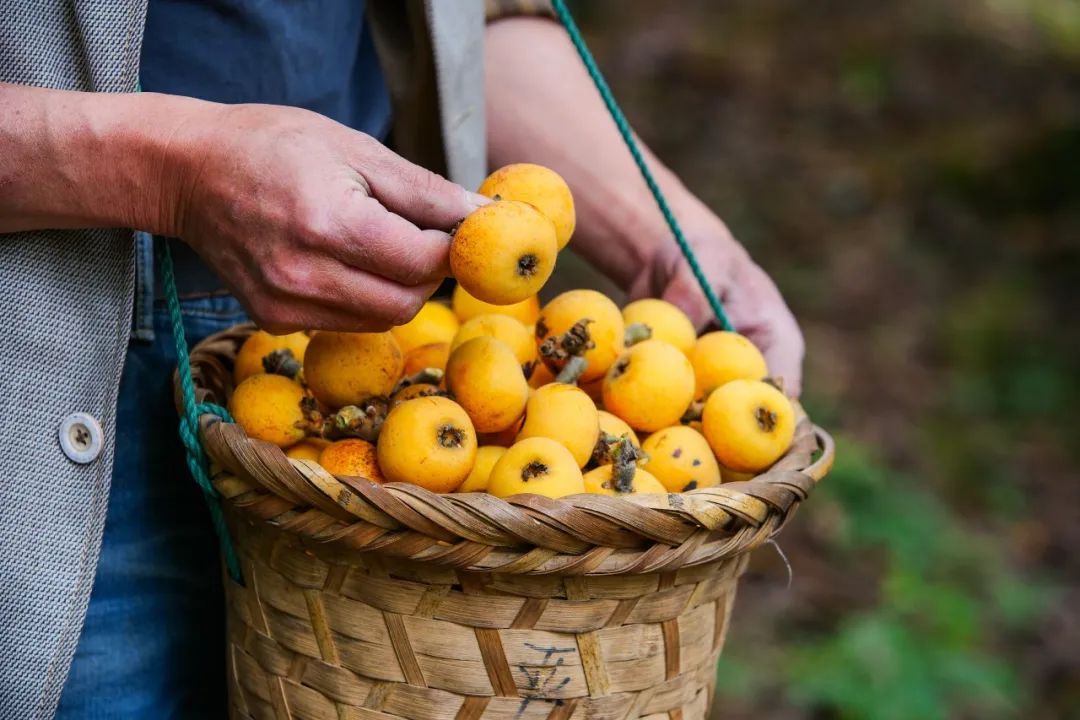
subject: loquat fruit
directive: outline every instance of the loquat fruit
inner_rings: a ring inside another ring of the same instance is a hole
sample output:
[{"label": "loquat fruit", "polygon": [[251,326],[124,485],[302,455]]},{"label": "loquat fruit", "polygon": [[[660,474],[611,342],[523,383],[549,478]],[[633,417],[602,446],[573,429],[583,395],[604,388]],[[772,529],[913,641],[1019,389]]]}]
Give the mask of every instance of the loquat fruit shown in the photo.
[{"label": "loquat fruit", "polygon": [[697,339],[696,330],[687,315],[673,304],[663,300],[651,298],[646,298],[632,302],[624,307],[622,311],[624,322],[628,328],[633,325],[641,325],[648,328],[651,338],[667,341],[686,355],[691,351]]},{"label": "loquat fruit", "polygon": [[303,363],[306,349],[311,338],[304,332],[298,332],[281,335],[274,335],[262,330],[256,330],[244,341],[237,352],[233,368],[234,381],[237,385],[251,375],[264,373],[263,358],[275,350],[288,349],[299,363]]},{"label": "loquat fruit", "polygon": [[372,396],[386,396],[392,391],[402,373],[403,359],[399,345],[391,333],[367,333],[321,332],[312,338],[306,353],[304,375],[309,388],[318,400],[335,409],[348,405],[359,405]]},{"label": "loquat fruit", "polygon": [[404,356],[403,375],[407,376],[412,375],[427,369],[445,370],[447,360],[449,355],[450,345],[446,342],[427,344],[414,348]]},{"label": "loquat fruit", "polygon": [[622,315],[615,303],[599,292],[586,289],[566,291],[555,297],[543,307],[535,327],[536,339],[539,346],[550,340],[556,345],[555,352],[544,355],[543,359],[555,373],[566,364],[567,358],[557,350],[566,350],[567,333],[576,325],[584,321],[590,347],[583,352],[587,365],[578,381],[585,383],[601,378],[623,350],[625,329]]},{"label": "loquat fruit", "polygon": [[390,410],[404,402],[419,397],[439,395],[441,392],[438,386],[431,383],[416,383],[406,385],[395,391],[390,398]]},{"label": "loquat fruit", "polygon": [[459,321],[453,311],[445,305],[436,301],[427,301],[410,321],[402,325],[391,328],[391,332],[396,340],[403,354],[407,355],[414,349],[433,343],[449,343],[459,329]]},{"label": "loquat fruit", "polygon": [[623,420],[611,413],[604,410],[598,410],[598,416],[599,428],[601,433],[605,433],[615,438],[620,438],[626,435],[634,447],[642,447],[637,435],[633,429]]},{"label": "loquat fruit", "polygon": [[778,460],[788,449],[792,441],[795,428],[795,419],[792,404],[784,394],[768,383],[757,380],[739,379],[727,382],[714,390],[706,400],[702,416],[703,432],[719,463],[730,470],[742,473],[757,473],[766,469]]},{"label": "loquat fruit", "polygon": [[642,450],[649,456],[644,468],[655,476],[669,492],[681,492],[689,490],[717,486],[721,481],[720,469],[708,443],[703,435],[691,427],[680,425],[675,425],[658,430],[642,442]]},{"label": "loquat fruit", "polygon": [[743,482],[751,480],[758,474],[754,472],[736,472],[720,465],[720,470],[722,482]]},{"label": "loquat fruit", "polygon": [[764,357],[748,338],[737,333],[728,331],[709,332],[699,338],[688,355],[694,368],[696,388],[695,397],[702,400],[719,386],[736,379],[760,380],[767,376],[768,370]]},{"label": "loquat fruit", "polygon": [[492,468],[486,491],[498,497],[505,497],[525,493],[529,493],[557,498],[584,492],[584,484],[581,472],[572,454],[563,445],[549,438],[534,437],[518,441],[501,456]]},{"label": "loquat fruit", "polygon": [[493,304],[509,304],[521,302],[536,294],[549,278],[554,268],[558,251],[553,224],[543,215],[529,204],[501,199],[476,209],[462,221],[454,234],[450,249],[450,265],[454,278],[474,297]]},{"label": "loquat fruit", "polygon": [[355,438],[348,438],[335,441],[327,446],[322,452],[318,461],[321,466],[328,472],[335,475],[361,477],[380,484],[385,481],[378,464],[376,446],[366,440]]},{"label": "loquat fruit", "polygon": [[485,302],[472,296],[460,284],[455,286],[452,295],[452,307],[460,322],[464,323],[476,316],[490,314],[502,314],[513,318],[528,326],[534,325],[539,315],[540,307],[538,296],[534,295],[516,303],[505,305],[498,305]]},{"label": "loquat fruit", "polygon": [[377,443],[377,458],[384,477],[391,482],[410,482],[434,492],[444,493],[456,490],[472,470],[477,452],[476,432],[468,416],[462,407],[448,398],[432,396],[412,399],[391,410],[382,426]]},{"label": "loquat fruit", "polygon": [[318,462],[321,451],[331,443],[321,438],[308,437],[291,446],[285,452],[286,456],[293,459],[300,459]]},{"label": "loquat fruit", "polygon": [[228,409],[236,421],[250,437],[266,441],[285,448],[304,439],[306,420],[302,405],[305,396],[303,388],[295,381],[280,375],[263,373],[249,376],[236,387],[229,401]]},{"label": "loquat fruit", "polygon": [[646,340],[627,349],[610,368],[603,382],[603,402],[605,409],[619,417],[637,430],[651,432],[677,423],[693,400],[694,376],[689,360],[674,346],[661,340]]},{"label": "loquat fruit", "polygon": [[599,434],[599,422],[598,413],[592,400],[580,389],[572,385],[552,382],[535,390],[526,405],[524,422],[517,436],[518,441],[532,437],[545,437],[558,441],[571,452],[579,467],[583,467],[588,461],[595,447]]},{"label": "loquat fruit", "polygon": [[517,163],[500,168],[487,177],[478,190],[479,194],[498,199],[520,201],[530,204],[546,216],[554,225],[558,249],[563,249],[569,242],[576,224],[575,208],[571,192],[564,179],[551,169],[539,165],[527,163]]},{"label": "loquat fruit", "polygon": [[522,365],[533,362],[536,357],[536,346],[533,336],[524,324],[509,316],[498,314],[487,314],[476,316],[463,323],[451,342],[450,352],[474,337],[489,336],[501,341],[510,347]]},{"label": "loquat fruit", "polygon": [[474,465],[469,475],[456,491],[460,493],[469,492],[482,492],[486,491],[491,471],[497,461],[506,451],[505,447],[486,445],[478,448]]},{"label": "loquat fruit", "polygon": [[629,483],[629,490],[619,490],[613,478],[615,472],[613,464],[607,464],[595,468],[585,473],[583,477],[586,492],[612,496],[617,496],[629,494],[663,494],[668,492],[664,485],[655,477],[643,468],[635,468]]},{"label": "loquat fruit", "polygon": [[518,359],[506,344],[489,336],[480,336],[467,341],[451,352],[447,365],[445,380],[447,388],[466,411],[478,432],[492,433],[504,430],[519,420],[528,400],[529,388]]}]

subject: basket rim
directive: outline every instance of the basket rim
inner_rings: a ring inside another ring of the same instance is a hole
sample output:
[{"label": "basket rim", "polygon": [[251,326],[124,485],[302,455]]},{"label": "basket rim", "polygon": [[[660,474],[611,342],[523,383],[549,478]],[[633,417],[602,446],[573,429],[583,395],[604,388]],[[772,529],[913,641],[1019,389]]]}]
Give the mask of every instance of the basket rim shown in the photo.
[{"label": "basket rim", "polygon": [[[554,500],[529,493],[502,499],[485,493],[436,494],[409,483],[377,484],[363,478],[331,475],[315,462],[288,458],[278,446],[248,437],[240,427],[209,414],[200,417],[200,436],[213,465],[212,480],[235,518],[269,523],[310,540],[312,545],[371,551],[474,571],[537,574],[621,574],[673,570],[747,552],[774,537],[831,467],[836,452],[833,437],[801,416],[791,448],[773,467],[752,479],[678,493],[638,495],[623,498],[583,493]],[[192,369],[200,401],[223,403],[232,386],[231,358],[255,325],[248,322],[210,336],[191,349]]]}]

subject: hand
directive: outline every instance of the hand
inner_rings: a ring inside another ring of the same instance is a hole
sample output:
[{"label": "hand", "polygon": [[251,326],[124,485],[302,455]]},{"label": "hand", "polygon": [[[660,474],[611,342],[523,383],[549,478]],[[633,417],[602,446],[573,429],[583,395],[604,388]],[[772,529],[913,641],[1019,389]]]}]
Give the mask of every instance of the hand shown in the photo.
[{"label": "hand", "polygon": [[[771,376],[783,378],[785,392],[795,398],[800,394],[804,341],[799,326],[773,281],[751,258],[747,252],[732,236],[722,221],[709,211],[695,213],[683,227],[703,269],[736,330],[750,339],[764,353]],[[658,244],[652,257],[632,284],[630,291],[633,298],[648,296],[660,297],[682,308],[700,330],[715,319],[703,292],[674,240],[670,239]]]},{"label": "hand", "polygon": [[181,123],[167,149],[161,183],[169,190],[160,195],[165,232],[188,242],[224,281],[260,326],[277,333],[305,328],[374,332],[410,320],[448,272],[449,235],[445,232],[485,200],[440,177],[402,159],[371,138],[314,113],[291,108],[259,105],[213,106],[210,118],[205,111]]}]

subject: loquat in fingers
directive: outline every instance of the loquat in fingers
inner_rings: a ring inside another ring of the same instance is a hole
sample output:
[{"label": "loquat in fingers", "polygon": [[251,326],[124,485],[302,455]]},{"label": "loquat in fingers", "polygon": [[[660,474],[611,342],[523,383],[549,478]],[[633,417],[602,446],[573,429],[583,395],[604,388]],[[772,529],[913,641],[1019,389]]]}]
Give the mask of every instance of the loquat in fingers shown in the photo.
[{"label": "loquat in fingers", "polygon": [[529,163],[517,163],[500,168],[487,177],[478,190],[479,194],[493,198],[520,201],[530,204],[547,217],[554,225],[558,249],[564,248],[569,242],[576,224],[576,215],[571,191],[562,177],[549,168]]},{"label": "loquat in fingers", "polygon": [[450,265],[454,278],[473,296],[488,303],[499,304],[517,303],[535,295],[546,282],[553,271],[558,250],[552,222],[529,204],[501,199],[476,209],[462,221],[454,234],[450,249]]}]

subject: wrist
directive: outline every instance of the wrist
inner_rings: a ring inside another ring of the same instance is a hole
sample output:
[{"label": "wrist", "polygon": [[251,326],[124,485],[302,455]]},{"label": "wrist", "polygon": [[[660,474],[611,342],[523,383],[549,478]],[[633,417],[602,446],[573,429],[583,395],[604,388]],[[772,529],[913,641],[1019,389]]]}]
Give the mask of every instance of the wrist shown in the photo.
[{"label": "wrist", "polygon": [[[648,274],[656,263],[670,263],[672,254],[679,255],[671,229],[652,194],[641,178],[635,174],[621,187],[610,188],[606,196],[591,204],[600,209],[589,220],[590,231],[580,249],[588,258],[622,287],[629,288],[639,283],[643,274]],[[653,159],[650,166],[669,206],[685,235],[691,237],[702,234],[698,231],[711,219],[722,227],[722,223],[663,165]],[[595,237],[598,228],[603,237]]]},{"label": "wrist", "polygon": [[171,147],[175,131],[197,106],[214,106],[185,98],[155,95],[91,93],[0,85],[0,100],[7,111],[0,119],[0,155],[6,159],[0,174],[0,232],[53,228],[126,227],[169,233],[170,183],[162,181],[176,176],[180,152]]},{"label": "wrist", "polygon": [[99,212],[105,211],[109,224],[143,230],[167,236],[179,236],[191,183],[205,155],[205,147],[200,134],[193,129],[212,125],[212,116],[220,106],[191,98],[151,93],[143,93],[107,98],[100,120],[99,141],[103,156],[113,158],[113,167],[107,170],[110,193],[103,204],[98,197]]}]

